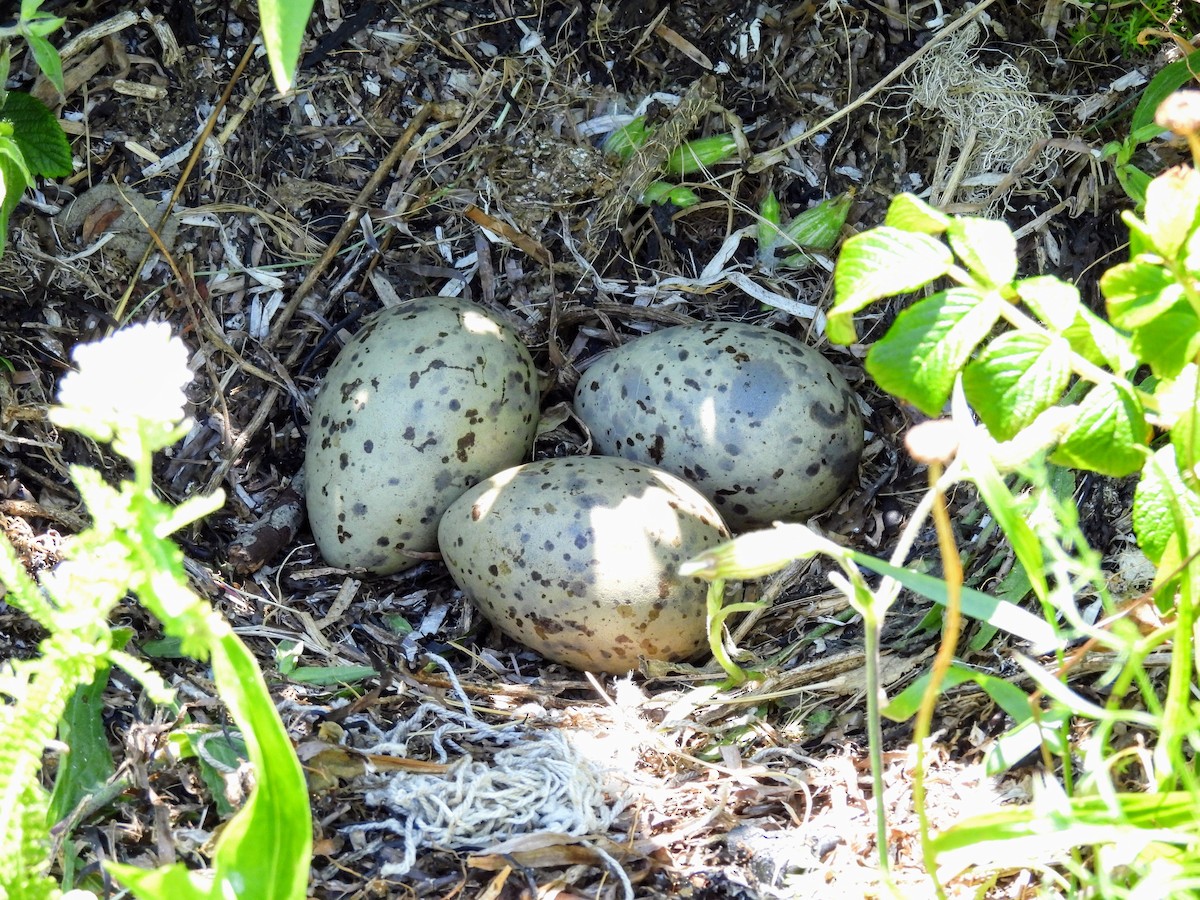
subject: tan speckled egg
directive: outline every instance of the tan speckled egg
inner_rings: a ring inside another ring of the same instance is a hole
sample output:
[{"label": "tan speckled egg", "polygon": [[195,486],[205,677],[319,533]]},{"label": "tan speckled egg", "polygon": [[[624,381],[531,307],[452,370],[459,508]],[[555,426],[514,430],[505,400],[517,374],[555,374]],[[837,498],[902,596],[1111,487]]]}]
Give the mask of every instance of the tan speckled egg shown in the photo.
[{"label": "tan speckled egg", "polygon": [[680,564],[731,537],[713,506],[685,481],[654,467],[606,457],[568,457],[530,463],[501,472],[463,494],[444,514],[438,536],[441,553],[456,583],[494,625],[514,639],[553,660],[582,670],[621,673],[638,668],[639,658],[679,660],[689,658],[706,646],[706,582],[677,574]]},{"label": "tan speckled egg", "polygon": [[538,419],[539,398],[533,361],[514,331],[480,306],[455,298],[422,298],[373,314],[341,351],[325,377],[314,403],[306,448],[306,496],[310,524],[323,558],[334,566],[359,567],[382,574],[405,570],[420,561],[405,551],[435,551],[438,521],[446,507],[468,488],[530,456]]},{"label": "tan speckled egg", "polygon": [[800,521],[828,507],[855,479],[865,437],[855,395],[841,374],[815,349],[769,328],[743,323],[715,322],[671,327],[635,339],[603,357],[585,371],[576,389],[574,407],[593,435],[596,452],[660,466],[688,480],[710,499],[735,532],[780,521]]}]

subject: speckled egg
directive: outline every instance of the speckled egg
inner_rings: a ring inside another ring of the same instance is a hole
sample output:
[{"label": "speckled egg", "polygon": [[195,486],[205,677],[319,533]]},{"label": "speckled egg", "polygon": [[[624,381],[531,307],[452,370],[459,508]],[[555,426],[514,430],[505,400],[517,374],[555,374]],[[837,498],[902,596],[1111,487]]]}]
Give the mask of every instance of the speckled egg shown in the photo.
[{"label": "speckled egg", "polygon": [[371,315],[340,353],[326,375],[314,403],[306,448],[306,495],[310,524],[322,555],[332,566],[361,567],[379,574],[401,571],[420,561],[410,553],[435,551],[438,522],[445,508],[468,488],[530,456],[538,419],[539,399],[534,362],[514,331],[480,306],[451,297],[421,298]]},{"label": "speckled egg", "polygon": [[660,466],[687,479],[715,504],[726,522],[737,532],[774,522],[803,520],[829,506],[855,478],[863,446],[863,426],[855,396],[842,375],[813,348],[769,328],[742,323],[716,322],[670,327],[633,340],[601,358],[584,373],[575,392],[575,409],[593,435],[596,452]]},{"label": "speckled egg", "polygon": [[706,583],[677,575],[680,564],[731,537],[713,505],[681,479],[654,467],[606,457],[568,457],[530,463],[501,472],[463,494],[444,514],[438,536],[441,553],[456,583],[494,625],[517,641],[558,662],[582,670],[621,673],[637,668],[640,658],[685,660],[706,646]]}]

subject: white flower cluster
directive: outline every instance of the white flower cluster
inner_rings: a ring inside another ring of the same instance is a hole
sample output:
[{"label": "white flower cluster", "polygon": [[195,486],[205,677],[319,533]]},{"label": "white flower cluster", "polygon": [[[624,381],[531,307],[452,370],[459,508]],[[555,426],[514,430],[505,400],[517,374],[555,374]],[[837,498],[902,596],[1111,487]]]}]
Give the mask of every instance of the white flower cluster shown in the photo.
[{"label": "white flower cluster", "polygon": [[59,402],[65,415],[56,417],[73,426],[84,425],[88,434],[99,439],[110,439],[113,433],[134,423],[152,423],[173,428],[184,418],[185,390],[193,377],[187,365],[188,351],[181,339],[172,336],[167,323],[148,323],[129,326],[100,341],[77,346],[72,353],[79,371],[67,374],[60,383]]}]

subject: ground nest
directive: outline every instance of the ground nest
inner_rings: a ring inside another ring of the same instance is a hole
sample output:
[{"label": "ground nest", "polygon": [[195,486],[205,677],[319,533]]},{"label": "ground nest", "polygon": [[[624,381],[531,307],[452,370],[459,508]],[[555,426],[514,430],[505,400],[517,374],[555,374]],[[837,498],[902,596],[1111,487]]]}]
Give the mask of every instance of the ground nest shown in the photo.
[{"label": "ground nest", "polygon": [[[859,484],[817,522],[833,539],[885,557],[924,488],[924,473],[898,448],[914,416],[867,380],[860,361],[896,311],[866,317],[859,346],[829,347],[820,328],[831,294],[828,260],[804,270],[759,267],[752,238],[761,197],[774,190],[788,216],[837,193],[853,196],[848,232],[878,224],[895,193],[928,191],[945,208],[1004,217],[1017,231],[1025,270],[1074,277],[1095,301],[1090,264],[1114,248],[1122,197],[1094,156],[1116,125],[1104,117],[1130,96],[1110,86],[1133,67],[1100,44],[1067,40],[1077,8],[1046,3],[674,3],[660,11],[629,4],[325,0],[312,20],[295,96],[277,96],[265,70],[252,6],[197,3],[65,6],[67,98],[58,102],[25,55],[12,73],[60,111],[73,145],[77,174],[18,206],[0,280],[0,476],[0,525],[33,572],[47,570],[87,518],[66,476],[76,462],[123,474],[103,449],[51,427],[45,414],[74,347],[128,321],[167,320],[191,349],[193,429],[157,469],[157,488],[174,501],[223,487],[227,506],[181,539],[194,585],[230,619],[260,659],[309,775],[317,831],[310,889],[313,897],[500,896],[741,898],[872,894],[879,888],[864,724],[862,632],[821,562],[799,564],[756,587],[769,609],[733,627],[733,639],[766,678],[723,692],[713,669],[658,665],[627,679],[597,679],[554,666],[489,630],[434,559],[394,578],[331,569],[314,550],[295,488],[314,387],[362,315],[410,296],[463,295],[508,317],[531,349],[544,383],[538,458],[578,453],[587,438],[566,406],[581,368],[602,350],[663,325],[719,319],[769,324],[818,346],[845,375],[871,415]],[[81,872],[103,860],[200,866],[227,802],[247,786],[236,766],[214,787],[196,762],[165,753],[166,735],[185,721],[142,703],[133,682],[116,675],[104,701],[123,793],[77,820]],[[1006,720],[982,694],[960,688],[944,699],[928,756],[933,827],[1028,794],[1025,770],[990,779],[977,763]],[[637,204],[646,175],[603,155],[599,140],[637,112],[684,138],[738,129],[740,157],[685,177],[701,201],[687,209]],[[910,725],[890,725],[884,778],[895,878],[915,896],[925,893],[911,793]],[[179,691],[191,731],[220,737],[227,721],[203,666],[157,653],[158,625],[132,604],[121,610],[134,642]],[[938,637],[922,600],[903,597],[885,627],[884,679],[895,692],[927,668]],[[992,584],[1012,564],[978,500],[965,491],[952,500],[971,583]],[[1129,530],[1125,486],[1094,480],[1078,497],[1097,549],[1114,553]],[[0,601],[0,656],[32,655],[40,634]],[[311,667],[360,667],[350,683],[283,676],[283,659]],[[966,660],[1009,676],[1001,637]],[[990,886],[990,897],[1022,896],[1020,876]],[[931,532],[913,555],[937,560]]]}]

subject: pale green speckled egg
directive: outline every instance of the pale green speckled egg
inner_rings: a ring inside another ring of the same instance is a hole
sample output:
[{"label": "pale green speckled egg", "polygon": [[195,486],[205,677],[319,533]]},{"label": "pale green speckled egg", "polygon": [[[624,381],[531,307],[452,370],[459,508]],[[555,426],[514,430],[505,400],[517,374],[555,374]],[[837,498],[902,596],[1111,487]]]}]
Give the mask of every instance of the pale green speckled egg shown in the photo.
[{"label": "pale green speckled egg", "polygon": [[827,508],[855,480],[864,440],[863,425],[854,393],[839,372],[816,350],[788,336],[765,327],[745,323],[715,322],[671,327],[635,339],[605,355],[583,373],[575,393],[574,407],[593,435],[595,452],[659,466],[686,479],[713,502],[735,532],[780,521],[800,521]]},{"label": "pale green speckled egg", "polygon": [[439,519],[447,506],[472,485],[529,457],[538,422],[539,397],[533,360],[513,329],[478,305],[454,298],[428,297],[380,311],[367,319],[331,365],[314,403],[306,448],[306,497],[310,524],[323,558],[334,566],[364,568],[380,575],[400,571],[420,561],[405,551],[434,552]]},{"label": "pale green speckled egg", "polygon": [[706,582],[677,574],[681,563],[729,539],[730,534],[714,507],[685,481],[654,467],[607,457],[570,457],[534,462],[502,471],[463,494],[444,512],[438,535],[440,550],[454,580],[485,617],[510,637],[555,661],[582,670],[621,673],[638,668],[639,658],[685,660],[706,647]]}]

